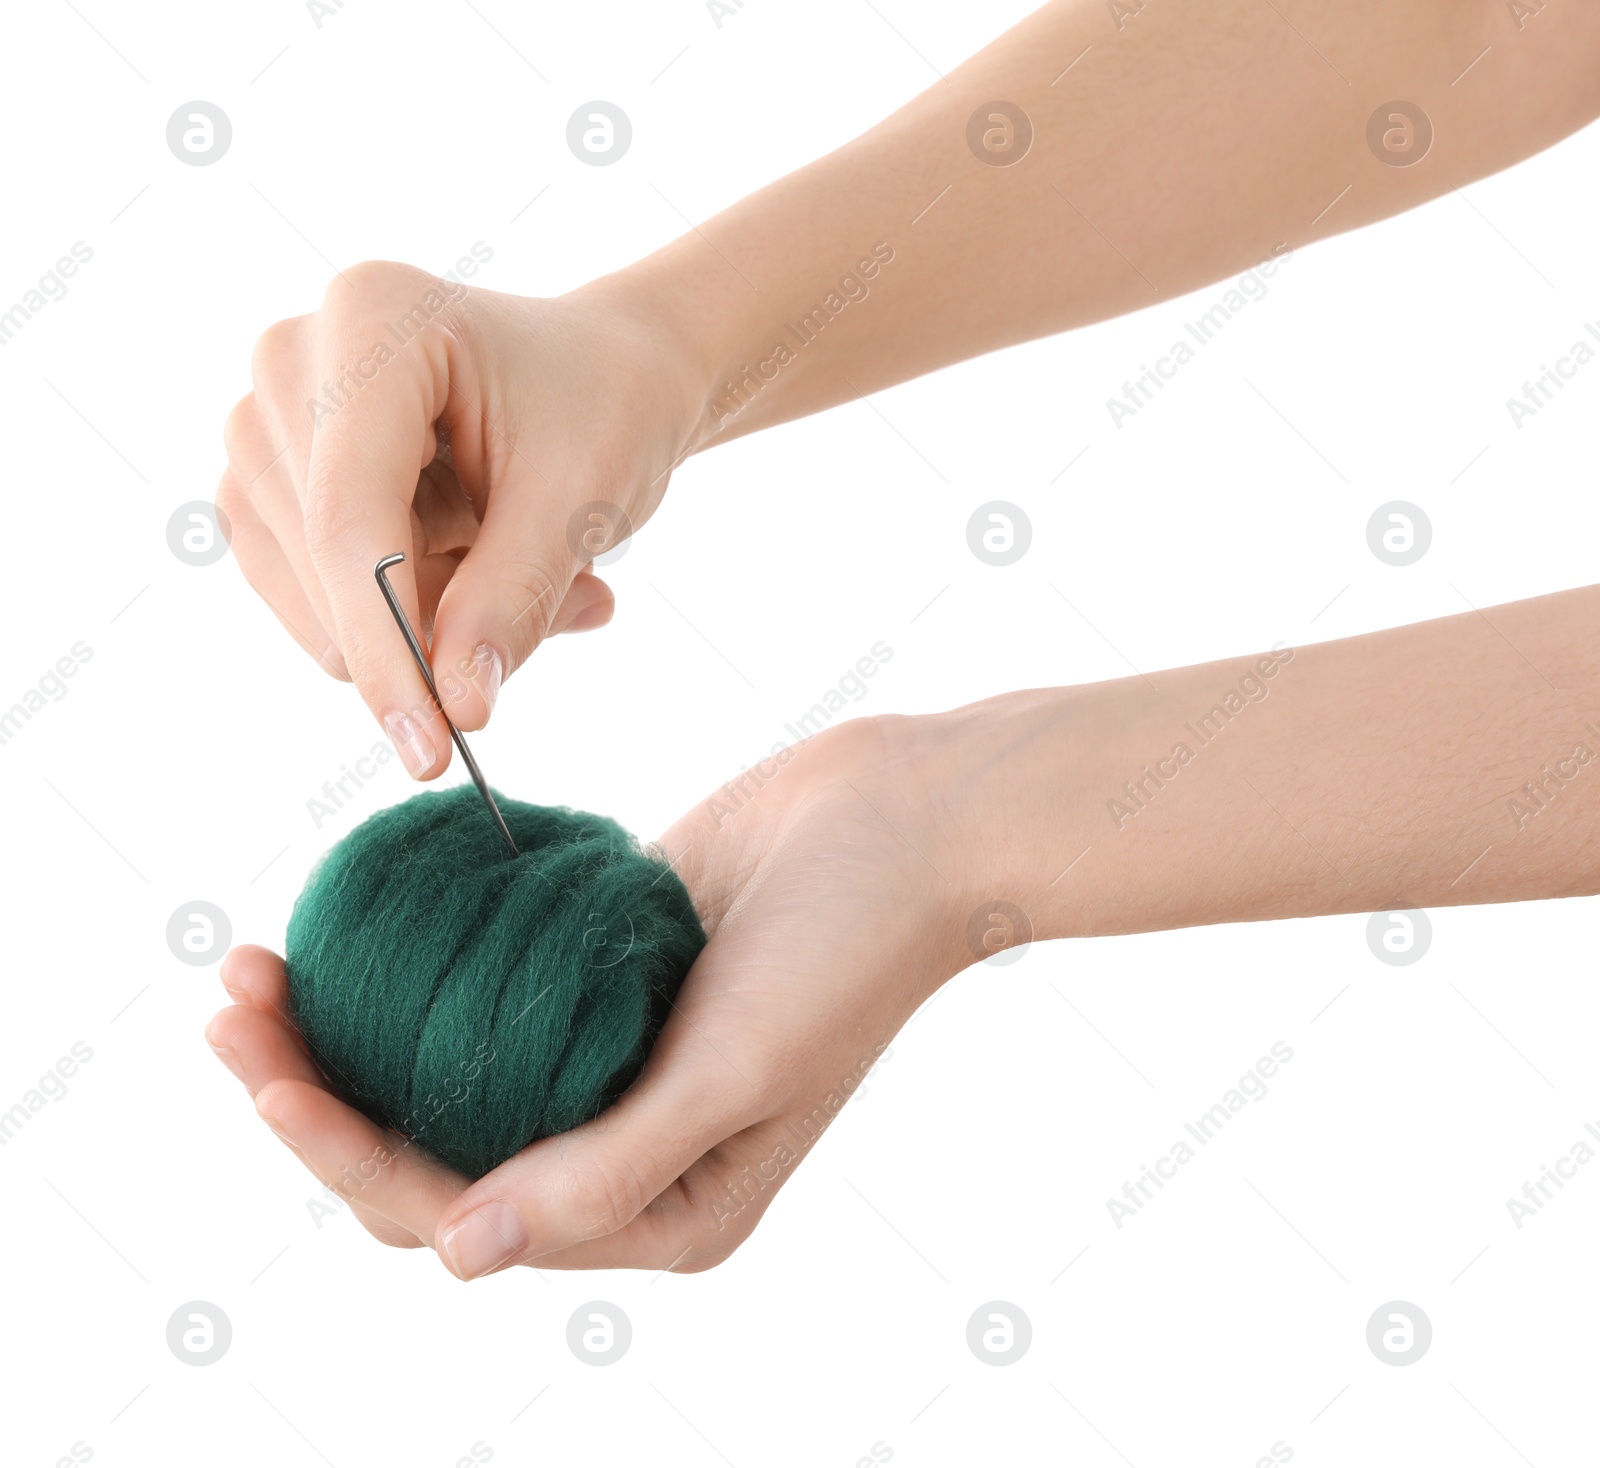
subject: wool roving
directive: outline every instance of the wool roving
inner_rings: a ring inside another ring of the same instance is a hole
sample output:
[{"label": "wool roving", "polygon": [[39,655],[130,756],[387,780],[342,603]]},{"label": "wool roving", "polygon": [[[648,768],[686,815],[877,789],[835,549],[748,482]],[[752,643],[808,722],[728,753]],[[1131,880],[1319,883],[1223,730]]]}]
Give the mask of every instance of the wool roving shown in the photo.
[{"label": "wool roving", "polygon": [[537,1139],[566,1131],[597,1115],[636,1078],[686,973],[707,940],[682,881],[612,819],[496,797],[521,854],[511,858],[472,785],[422,794],[372,816],[326,854],[313,870],[288,922],[286,957],[293,1019],[331,1084],[351,1104],[474,1179]]}]

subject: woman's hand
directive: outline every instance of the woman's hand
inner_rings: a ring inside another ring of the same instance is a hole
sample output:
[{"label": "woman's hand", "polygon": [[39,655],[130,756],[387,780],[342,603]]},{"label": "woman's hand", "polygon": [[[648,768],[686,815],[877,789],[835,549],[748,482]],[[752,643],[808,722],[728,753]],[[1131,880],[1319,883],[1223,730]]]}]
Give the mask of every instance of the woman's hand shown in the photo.
[{"label": "woman's hand", "polygon": [[[236,1001],[207,1031],[273,1128],[386,1242],[433,1245],[464,1278],[522,1261],[557,1267],[707,1268],[744,1239],[821,1129],[907,1018],[948,976],[1009,942],[1467,902],[1527,900],[1600,892],[1600,776],[1587,775],[1600,729],[1600,587],[1590,587],[1374,634],[1075,688],[1021,691],[936,716],[874,718],[838,726],[756,765],[680,821],[662,842],[711,935],[639,1080],[608,1112],[582,1128],[537,1143],[472,1185],[334,1099],[283,1015],[287,994],[282,962],[259,948],[230,953],[222,977]],[[1450,669],[1450,675],[1395,681],[1394,669]]]},{"label": "woman's hand", "polygon": [[519,1262],[554,1268],[705,1269],[723,1260],[747,1237],[779,1189],[909,1016],[945,979],[971,962],[954,827],[941,776],[945,720],[889,718],[843,724],[758,765],[688,814],[663,838],[663,848],[689,889],[711,940],[689,974],[640,1079],[607,1113],[574,1131],[535,1143],[474,1184],[336,1099],[286,1020],[287,988],[282,960],[260,948],[236,948],[223,964],[222,980],[235,1001],[208,1026],[207,1037],[255,1098],[257,1111],[322,1182],[340,1193],[376,1238],[403,1247],[431,1244],[455,1273],[467,1279]]},{"label": "woman's hand", "polygon": [[612,594],[587,565],[653,514],[705,408],[699,369],[649,311],[636,307],[613,278],[558,299],[526,299],[467,287],[402,265],[370,262],[341,273],[315,313],[281,322],[262,335],[252,359],[254,390],[233,409],[224,432],[230,460],[216,494],[243,572],[294,637],[335,676],[353,679],[415,778],[431,778],[448,765],[450,739],[372,580],[375,561],[398,550],[409,557],[391,576],[411,619],[431,640],[435,675],[453,721],[469,731],[486,723],[501,683],[547,635],[601,626],[611,617]]}]

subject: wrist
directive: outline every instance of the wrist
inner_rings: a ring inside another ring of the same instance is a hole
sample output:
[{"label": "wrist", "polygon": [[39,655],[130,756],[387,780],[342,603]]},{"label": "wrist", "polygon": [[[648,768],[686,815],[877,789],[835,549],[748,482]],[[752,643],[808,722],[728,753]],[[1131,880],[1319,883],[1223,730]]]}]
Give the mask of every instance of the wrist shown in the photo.
[{"label": "wrist", "polygon": [[[838,181],[830,182],[826,168],[783,190],[765,191],[596,285],[651,320],[673,344],[673,353],[695,385],[694,424],[686,447],[689,453],[859,396],[862,383],[879,387],[906,374],[886,346],[898,336],[884,310],[907,288],[904,239],[884,218],[854,218],[848,234],[814,230],[818,204],[834,200]],[[885,280],[897,282],[888,296],[879,292]]]},{"label": "wrist", "polygon": [[727,415],[724,385],[726,364],[757,331],[751,319],[753,291],[702,244],[700,255],[688,248],[694,237],[674,242],[642,260],[581,287],[575,295],[599,302],[633,322],[650,347],[652,367],[671,381],[677,462],[707,447],[722,436]]},{"label": "wrist", "polygon": [[[879,716],[830,731],[851,773],[847,805],[868,807],[872,816],[898,836],[900,864],[919,881],[916,926],[931,945],[925,970],[935,986],[971,965],[1028,942],[1109,930],[1115,919],[1087,896],[1074,859],[1092,843],[1088,805],[1071,797],[1085,785],[1054,767],[1066,757],[1082,762],[1094,691],[1069,688],[1008,694],[950,711],[918,716]],[[1067,881],[1053,880],[1070,867]]]},{"label": "wrist", "polygon": [[[952,884],[970,916],[969,953],[984,936],[991,948],[1020,941],[1138,932],[1312,910],[1334,910],[1354,894],[1335,874],[1319,868],[1308,883],[1285,884],[1278,868],[1286,827],[1250,786],[1270,769],[1280,721],[1295,699],[1292,648],[1256,657],[1161,673],[1157,684],[1141,677],[1074,687],[1014,692],[932,718],[929,731],[942,789],[953,813],[949,850]],[[1320,890],[1324,876],[1339,890]]]},{"label": "wrist", "polygon": [[1116,763],[1106,737],[1110,684],[1013,692],[920,720],[925,775],[946,813],[939,852],[950,884],[950,918],[958,968],[1025,942],[1117,930],[1118,915],[1093,866],[1097,815],[1104,821],[1103,799],[1093,799],[1103,781],[1090,771]]},{"label": "wrist", "polygon": [[[560,297],[561,329],[592,348],[600,347],[606,364],[606,396],[630,420],[629,438],[649,441],[664,470],[674,467],[693,451],[708,391],[700,345],[687,320],[629,268],[591,281]],[[653,488],[658,501],[667,477],[663,472]]]}]

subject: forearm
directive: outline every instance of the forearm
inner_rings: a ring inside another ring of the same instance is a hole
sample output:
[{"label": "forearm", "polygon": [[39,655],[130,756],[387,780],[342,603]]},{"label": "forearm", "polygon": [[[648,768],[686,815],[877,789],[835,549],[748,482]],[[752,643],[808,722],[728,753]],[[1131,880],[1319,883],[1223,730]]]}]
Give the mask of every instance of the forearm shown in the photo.
[{"label": "forearm", "polygon": [[[694,448],[787,420],[1008,344],[1060,331],[1173,297],[1321,238],[1403,210],[1538,151],[1600,114],[1600,6],[1552,3],[1520,28],[1501,0],[1433,0],[1402,6],[1362,0],[1330,8],[1258,1],[1061,0],[1040,10],[859,139],[745,199],[596,289],[626,294],[687,344],[707,397]],[[1423,161],[1404,167],[1381,163],[1368,145],[1368,123],[1378,105],[1398,97],[1421,106],[1435,135]],[[1022,108],[1034,132],[1028,154],[1012,167],[983,163],[968,143],[969,119],[998,98]],[[860,268],[877,245],[880,270],[868,281]]]},{"label": "forearm", "polygon": [[957,908],[1000,898],[1026,912],[1037,937],[1134,932],[1197,924],[1375,910],[1400,901],[1422,907],[1593,894],[1600,885],[1600,585],[1365,636],[1081,688],[1009,695],[935,719],[929,737],[961,835],[949,858]]}]

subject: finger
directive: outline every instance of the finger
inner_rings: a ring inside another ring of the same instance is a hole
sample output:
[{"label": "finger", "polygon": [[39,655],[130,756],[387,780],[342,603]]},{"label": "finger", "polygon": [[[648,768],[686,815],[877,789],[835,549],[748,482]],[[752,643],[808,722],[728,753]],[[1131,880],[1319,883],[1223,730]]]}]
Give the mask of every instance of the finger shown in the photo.
[{"label": "finger", "polygon": [[589,631],[608,624],[615,611],[615,597],[609,585],[590,571],[581,571],[576,575],[548,635]]},{"label": "finger", "polygon": [[205,1037],[220,1061],[241,1081],[252,1098],[268,1083],[277,1079],[290,1079],[325,1087],[325,1079],[297,1036],[274,1015],[247,1005],[235,1004],[219,1012],[206,1026]]},{"label": "finger", "polygon": [[[354,1198],[342,1198],[358,1222],[372,1237],[388,1246],[407,1249],[425,1247],[424,1243],[410,1230],[390,1220],[374,1209]],[[298,1146],[286,1136],[279,1134],[281,1142],[306,1166],[306,1158]]]},{"label": "finger", "polygon": [[[305,538],[310,560],[327,598],[336,638],[354,681],[414,779],[433,778],[449,763],[449,735],[373,578],[377,561],[399,551],[409,558],[387,574],[413,629],[422,628],[413,561],[421,548],[414,543],[412,503],[419,476],[432,459],[437,441],[433,430],[450,378],[444,331],[435,317],[422,326],[378,378],[324,411],[311,445],[303,502]],[[367,308],[332,309],[338,299],[330,296],[330,307],[320,314],[313,350],[319,382],[348,376],[350,361],[368,360],[378,333]],[[417,272],[415,286],[432,290],[438,285]]]},{"label": "finger", "polygon": [[349,1204],[352,1214],[365,1230],[378,1241],[390,1247],[405,1249],[427,1248],[425,1241],[409,1230],[404,1228],[357,1200],[351,1199]]},{"label": "finger", "polygon": [[[221,1062],[240,1079],[252,1097],[274,1080],[287,1079],[326,1089],[327,1083],[294,1027],[286,1020],[287,981],[283,960],[264,948],[245,944],[230,951],[221,966],[222,982],[236,1003],[222,1011],[207,1026],[206,1037]],[[370,1234],[388,1246],[403,1248],[424,1247],[424,1240],[355,1199],[350,1201],[352,1212]]]},{"label": "finger", "polygon": [[602,1116],[569,1132],[534,1143],[468,1188],[441,1217],[434,1245],[459,1278],[469,1279],[623,1229],[714,1145],[760,1118],[761,1096],[678,1011],[665,1027],[638,1082]]},{"label": "finger", "polygon": [[699,1159],[623,1228],[609,1235],[530,1257],[526,1262],[540,1269],[580,1270],[629,1268],[692,1273],[713,1267],[728,1257],[747,1239],[808,1148],[804,1131],[788,1119],[775,1118],[726,1140]]},{"label": "finger", "polygon": [[[287,993],[283,962],[265,949],[248,945],[230,951],[222,964],[224,985],[237,1002],[217,1014],[206,1028],[206,1038],[221,1062],[242,1082],[252,1097],[273,1080],[290,1079],[326,1089],[326,1082],[295,1031],[279,1018],[279,1007]],[[424,1240],[354,1198],[350,1210],[368,1233],[387,1246],[410,1249],[424,1246]]]},{"label": "finger", "polygon": [[219,968],[219,977],[226,991],[236,1004],[252,1006],[276,1017],[292,1029],[288,981],[284,961],[279,955],[258,945],[242,944],[229,950]]},{"label": "finger", "polygon": [[593,577],[581,589],[573,584],[581,566],[567,542],[566,529],[549,510],[550,496],[531,467],[514,458],[506,481],[488,501],[479,534],[441,598],[436,621],[434,652],[436,675],[442,671],[450,685],[440,684],[453,722],[468,732],[486,724],[501,683],[556,629],[572,592],[579,595],[568,616],[574,619],[610,597],[609,589]]},{"label": "finger", "polygon": [[467,1180],[423,1152],[421,1148],[363,1116],[319,1086],[296,1080],[282,1079],[269,1082],[256,1097],[256,1111],[274,1132],[291,1147],[320,1182],[348,1200],[356,1201],[419,1237],[433,1239],[438,1217],[467,1186]]},{"label": "finger", "polygon": [[222,474],[215,501],[231,527],[230,549],[245,578],[293,638],[331,675],[348,682],[349,672],[328,630],[309,601],[300,580],[272,531],[266,526],[247,492],[241,489],[231,467]]},{"label": "finger", "polygon": [[[235,555],[249,576],[248,562],[260,562],[269,543],[286,565],[300,596],[289,597],[287,586],[274,586],[269,602],[302,642],[313,637],[333,647],[342,676],[348,677],[334,641],[331,611],[306,549],[300,500],[295,488],[295,476],[309,451],[302,414],[295,414],[292,429],[269,412],[266,389],[246,395],[232,410],[224,426],[224,442],[229,454],[231,481],[224,507],[236,523]],[[297,613],[297,604],[304,604],[310,616]],[[252,584],[266,596],[269,592],[252,578]],[[251,532],[238,538],[239,527]]]},{"label": "finger", "polygon": [[[505,658],[486,642],[479,643],[470,655],[451,660],[436,639],[433,669],[444,710],[457,727],[470,733],[484,726],[493,710],[504,679]],[[578,572],[544,636],[586,632],[610,623],[616,600],[608,584],[587,572]]]}]

